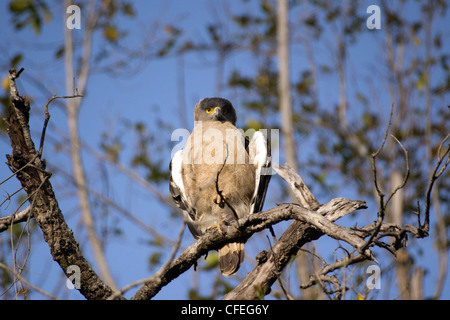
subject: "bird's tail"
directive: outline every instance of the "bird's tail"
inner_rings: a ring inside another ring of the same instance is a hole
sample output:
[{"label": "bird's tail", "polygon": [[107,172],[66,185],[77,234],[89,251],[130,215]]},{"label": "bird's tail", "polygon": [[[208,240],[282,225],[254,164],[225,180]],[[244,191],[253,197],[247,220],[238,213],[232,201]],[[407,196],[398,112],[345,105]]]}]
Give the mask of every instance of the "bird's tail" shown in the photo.
[{"label": "bird's tail", "polygon": [[219,263],[222,274],[227,277],[237,272],[244,259],[244,242],[236,242],[230,243],[225,245],[218,250],[219,254]]}]

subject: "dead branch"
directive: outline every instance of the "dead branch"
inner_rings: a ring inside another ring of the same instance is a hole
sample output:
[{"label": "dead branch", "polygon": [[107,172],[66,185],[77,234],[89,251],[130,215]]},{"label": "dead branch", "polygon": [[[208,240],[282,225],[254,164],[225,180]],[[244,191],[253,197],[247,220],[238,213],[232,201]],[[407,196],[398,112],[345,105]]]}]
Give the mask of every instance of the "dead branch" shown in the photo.
[{"label": "dead branch", "polygon": [[59,300],[57,297],[50,293],[45,291],[40,288],[36,286],[35,286],[22,277],[21,274],[18,273],[13,269],[1,262],[0,263],[0,268],[1,268],[8,271],[9,272],[13,273],[14,277],[18,278],[19,280],[29,287],[45,296],[49,297],[51,299],[55,300]]},{"label": "dead branch", "polygon": [[180,230],[175,244],[172,248],[172,251],[170,256],[165,263],[155,274],[150,277],[136,281],[128,285],[116,292],[107,299],[109,300],[113,300],[118,298],[127,291],[134,287],[150,282],[154,281],[158,281],[163,273],[167,272],[167,270],[175,257],[175,255],[179,248],[181,243],[182,236],[184,232],[186,224],[184,221]]},{"label": "dead branch", "polygon": [[13,224],[27,221],[31,213],[31,206],[28,206],[28,207],[18,212],[16,212],[8,216],[0,218],[0,232],[2,232],[8,229],[10,225],[14,225]]},{"label": "dead branch", "polygon": [[[447,167],[450,162],[450,143],[447,147],[446,151],[441,156],[441,150],[445,143],[450,137],[450,132],[443,140],[439,146],[437,153],[437,162],[434,169],[429,182],[426,194],[426,198],[425,211],[424,216],[425,216],[423,225],[420,224],[420,208],[418,202],[418,211],[417,211],[419,222],[420,229],[428,234],[429,228],[429,219],[431,204],[431,197],[432,191],[434,184],[439,177],[443,174]],[[444,163],[445,157],[447,159]]]},{"label": "dead branch", "polygon": [[[242,237],[248,237],[255,233],[263,230],[279,222],[294,219],[314,230],[316,232],[324,234],[322,229],[331,236],[348,242],[355,246],[361,246],[362,240],[353,231],[337,225],[315,211],[309,210],[292,203],[280,205],[272,209],[262,212],[253,214],[238,220],[237,223],[221,223],[220,228],[222,232],[215,228],[210,230],[203,236],[191,245],[179,256],[171,262],[166,272],[162,274],[160,278],[148,282],[138,290],[133,299],[149,299],[158,293],[160,289],[182,273],[189,269],[201,256],[206,254],[209,250],[215,250],[226,243]],[[323,205],[330,210],[335,207],[333,202]],[[284,259],[289,260],[289,256],[280,252],[279,259]],[[279,246],[280,239],[270,252],[276,252],[276,246]],[[358,201],[360,208],[365,208],[365,203]],[[324,208],[321,210],[326,214],[331,212]],[[309,237],[303,241],[310,241],[313,239]],[[344,232],[346,235],[339,235],[339,232]],[[369,251],[364,253],[370,255]]]},{"label": "dead branch", "polygon": [[55,94],[55,95],[48,100],[44,107],[44,112],[45,116],[44,123],[41,135],[39,151],[39,155],[42,156],[45,139],[46,130],[50,119],[50,114],[48,110],[49,105],[53,100],[58,99],[68,99],[80,97],[83,97],[83,95],[76,94],[68,96],[59,96]]},{"label": "dead branch", "polygon": [[26,99],[20,96],[17,90],[15,81],[18,75],[15,69],[11,69],[9,77],[11,103],[6,123],[12,149],[11,155],[7,155],[8,165],[15,174],[32,203],[31,215],[39,226],[49,247],[53,258],[60,266],[64,273],[70,265],[77,265],[81,272],[81,285],[80,292],[88,299],[105,299],[113,293],[112,289],[104,283],[91,267],[81,252],[71,230],[66,223],[60,209],[49,178],[51,173],[46,172],[44,162],[38,157],[38,153],[31,138],[28,121],[30,106]]}]

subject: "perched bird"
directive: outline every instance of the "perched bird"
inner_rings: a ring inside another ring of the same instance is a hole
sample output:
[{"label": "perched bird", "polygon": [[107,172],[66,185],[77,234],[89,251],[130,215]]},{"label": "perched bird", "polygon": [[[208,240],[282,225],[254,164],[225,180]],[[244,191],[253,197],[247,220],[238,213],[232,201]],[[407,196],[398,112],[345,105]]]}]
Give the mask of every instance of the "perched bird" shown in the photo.
[{"label": "perched bird", "polygon": [[[250,214],[261,211],[270,177],[271,176],[262,171],[270,166],[270,147],[264,134],[259,131],[254,133],[250,141],[245,136],[242,130],[238,130],[235,125],[237,120],[235,109],[229,100],[221,98],[204,98],[197,103],[194,109],[195,126],[186,143],[184,150],[177,151],[172,158],[170,165],[170,191],[176,205],[182,209],[190,231],[196,239],[203,235],[207,230],[214,227],[218,228],[221,221],[241,218]],[[239,239],[238,241],[226,244],[218,250],[220,270],[224,276],[229,276],[237,272],[244,259],[244,242],[248,239]]]}]

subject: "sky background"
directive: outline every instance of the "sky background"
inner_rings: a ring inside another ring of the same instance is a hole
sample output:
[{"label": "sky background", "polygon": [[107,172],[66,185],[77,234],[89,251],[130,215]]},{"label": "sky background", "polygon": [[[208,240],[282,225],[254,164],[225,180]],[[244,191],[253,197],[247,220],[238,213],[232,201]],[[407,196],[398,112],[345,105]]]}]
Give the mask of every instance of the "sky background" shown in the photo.
[{"label": "sky background", "polygon": [[[136,137],[124,124],[124,120],[134,123],[140,121],[157,131],[151,142],[165,147],[158,151],[169,166],[171,148],[178,142],[171,141],[170,131],[177,128],[193,129],[193,107],[201,98],[216,95],[216,55],[208,53],[200,55],[192,53],[184,58],[184,88],[180,99],[179,73],[180,59],[175,56],[139,62],[130,74],[92,73],[89,79],[79,118],[79,130],[82,142],[97,150],[105,137],[113,138],[118,135],[125,141],[120,159],[122,163],[129,163]],[[2,56],[10,57],[25,51],[24,60],[19,64],[26,69],[17,83],[20,94],[32,97],[32,109],[31,128],[35,143],[38,141],[43,122],[43,105],[54,94],[65,95],[65,76],[63,60],[54,58],[55,49],[63,43],[66,14],[61,2],[52,6],[53,19],[42,27],[42,33],[38,36],[28,28],[18,32],[12,26],[7,8],[8,1],[0,1],[0,19],[3,23],[0,38]],[[118,26],[130,32],[123,45],[131,48],[138,46],[147,35],[152,34],[158,39],[164,36],[164,27],[173,25],[183,30],[184,38],[207,39],[206,26],[220,19],[228,29],[224,33],[232,34],[236,27],[229,19],[231,12],[243,12],[256,9],[257,1],[229,1],[226,6],[222,1],[153,1],[132,1],[137,15],[135,19],[119,18]],[[142,220],[169,238],[176,240],[182,220],[171,218],[169,210],[144,188],[84,150],[83,159],[89,182],[93,189],[102,191]],[[159,266],[150,269],[148,261],[153,248],[149,243],[153,237],[125,219],[120,219],[118,213],[102,216],[105,221],[97,221],[100,227],[107,225],[119,227],[120,235],[108,237],[106,255],[119,288],[149,276],[158,270]],[[68,187],[63,172],[71,172],[71,164],[66,152],[61,152],[68,142],[61,138],[67,134],[67,120],[62,105],[59,101],[50,106],[51,117],[48,138],[52,142],[46,143],[44,158],[52,158],[49,169],[57,171],[51,181],[62,210],[77,239],[81,242],[88,259],[95,266],[90,247],[81,239],[87,239],[86,231],[80,227],[80,215],[77,209],[73,187]],[[353,63],[349,67],[349,90],[371,92],[372,108],[388,110],[389,95],[378,88],[368,87],[368,80],[383,72],[379,58],[382,38],[380,31],[365,31],[349,52]],[[52,260],[48,247],[38,232],[33,232],[27,279],[32,283],[50,292],[63,292],[64,298],[83,299],[77,291],[65,289],[65,280],[59,266]],[[161,290],[155,299],[186,299],[188,289],[197,285],[206,292],[217,275],[210,272],[194,272],[192,268]],[[434,250],[425,250],[432,246],[433,237],[420,240],[423,251],[417,262],[428,270],[425,276],[425,296],[432,294],[437,276],[437,258]],[[250,54],[238,53],[226,59],[224,81],[236,69],[246,75],[254,72],[255,62]],[[254,256],[260,251],[269,247],[265,232],[251,238],[246,247],[250,257],[240,269],[237,280],[251,270]],[[336,74],[322,78],[319,84],[321,105],[332,108],[338,94]],[[240,106],[242,99],[239,92],[226,88],[219,94],[231,100],[237,110],[239,128],[249,116]],[[302,48],[294,45],[291,49],[292,78],[297,77],[300,70],[308,63]],[[336,241],[323,238],[316,242],[318,251],[323,253],[324,257],[332,259]],[[279,181],[276,176],[270,186],[265,208],[273,207],[277,201]],[[310,154],[308,146],[315,141],[307,139],[300,142],[300,173],[303,177],[302,164]],[[334,54],[327,49],[327,42],[314,45],[318,59],[334,59]],[[376,218],[374,210],[358,213],[359,225],[370,223]],[[353,188],[342,188],[333,197],[359,198]],[[332,197],[315,186],[310,186],[321,203],[328,202]],[[4,135],[0,140],[0,154],[10,153],[9,140]],[[183,236],[182,247],[187,247],[194,239],[186,230]],[[94,36],[93,51],[99,51],[103,44],[98,34]],[[10,175],[9,169],[4,164],[0,168],[0,181]],[[296,10],[289,16],[294,26],[303,13]],[[17,189],[17,182],[11,181],[2,186],[8,191]],[[450,299],[450,287],[447,281],[441,298]],[[157,187],[164,195],[168,195],[168,183],[162,183]],[[8,209],[1,208],[0,216],[8,215],[17,204],[13,203]],[[405,9],[405,14],[413,15],[421,14],[415,7]],[[282,223],[276,226],[277,235],[281,235],[288,224]],[[0,77],[6,76],[9,66],[1,64]],[[347,226],[354,224],[352,217],[339,222]],[[163,264],[171,250],[168,245],[161,260]],[[83,28],[72,32],[75,37],[83,32]],[[395,286],[391,285],[389,297],[394,296]],[[435,28],[449,28],[439,21]],[[27,249],[26,242],[20,244],[22,253]],[[125,293],[130,298],[138,287]],[[42,298],[40,294],[32,293],[31,298]],[[92,207],[101,212],[101,203]],[[375,297],[382,298],[385,293],[375,293]],[[377,1],[362,1],[369,6]],[[284,163],[282,154],[279,162]]]}]

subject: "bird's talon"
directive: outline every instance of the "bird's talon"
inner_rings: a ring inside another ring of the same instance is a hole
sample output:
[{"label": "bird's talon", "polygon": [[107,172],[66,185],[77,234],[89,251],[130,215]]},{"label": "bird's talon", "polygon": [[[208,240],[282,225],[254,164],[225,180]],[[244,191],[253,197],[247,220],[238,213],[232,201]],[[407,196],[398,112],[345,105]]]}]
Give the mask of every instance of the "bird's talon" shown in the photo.
[{"label": "bird's talon", "polygon": [[220,233],[222,233],[222,231],[220,227],[220,221],[215,224],[206,228],[206,230],[210,230],[211,229],[217,228]]},{"label": "bird's talon", "polygon": [[215,203],[221,208],[223,208],[225,204],[224,197],[219,195],[218,193],[214,198],[213,201]]}]

